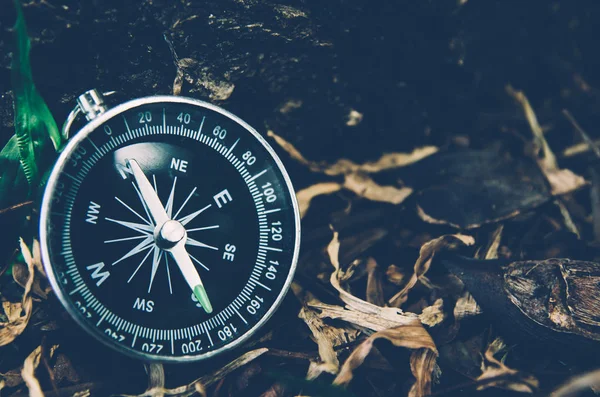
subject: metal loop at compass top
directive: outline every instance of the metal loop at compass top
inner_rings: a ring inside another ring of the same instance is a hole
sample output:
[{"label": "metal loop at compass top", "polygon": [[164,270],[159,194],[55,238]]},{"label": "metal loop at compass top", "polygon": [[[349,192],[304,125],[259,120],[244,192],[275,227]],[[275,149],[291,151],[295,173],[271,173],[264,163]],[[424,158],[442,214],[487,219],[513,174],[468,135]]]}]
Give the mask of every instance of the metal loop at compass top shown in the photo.
[{"label": "metal loop at compass top", "polygon": [[81,113],[83,113],[88,121],[91,121],[99,115],[105,112],[108,108],[104,102],[104,97],[112,95],[117,91],[110,91],[103,93],[101,93],[95,89],[92,89],[79,96],[77,99],[77,104],[71,111],[62,127],[61,133],[64,139],[68,140],[70,136],[70,130],[72,125],[79,115]]}]

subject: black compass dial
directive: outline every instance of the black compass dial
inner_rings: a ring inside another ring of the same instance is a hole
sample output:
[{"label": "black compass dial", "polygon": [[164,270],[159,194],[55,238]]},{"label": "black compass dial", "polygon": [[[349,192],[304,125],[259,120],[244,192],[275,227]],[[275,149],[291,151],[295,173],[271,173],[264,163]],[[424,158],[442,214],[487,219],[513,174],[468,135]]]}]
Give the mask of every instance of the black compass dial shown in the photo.
[{"label": "black compass dial", "polygon": [[168,97],[155,97],[131,101],[105,113],[77,134],[59,159],[48,184],[42,208],[41,237],[44,263],[53,287],[64,306],[80,325],[101,341],[125,353],[148,360],[179,361],[202,359],[234,346],[251,335],[271,315],[288,288],[296,263],[299,237],[299,219],[293,191],[281,163],[263,139],[245,123],[225,111],[199,101]]}]

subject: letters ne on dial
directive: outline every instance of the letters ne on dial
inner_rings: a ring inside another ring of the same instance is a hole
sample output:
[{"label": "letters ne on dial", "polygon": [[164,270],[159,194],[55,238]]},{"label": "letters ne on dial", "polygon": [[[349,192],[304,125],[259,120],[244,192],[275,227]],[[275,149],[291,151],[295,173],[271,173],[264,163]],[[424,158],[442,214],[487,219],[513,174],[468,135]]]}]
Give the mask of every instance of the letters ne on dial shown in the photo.
[{"label": "letters ne on dial", "polygon": [[[155,225],[154,236],[154,241],[157,247],[169,252],[172,256],[183,275],[188,285],[206,312],[211,314],[212,310],[212,306],[209,299],[199,274],[194,265],[185,247],[187,237],[187,233],[182,223],[171,219],[170,215],[162,204],[156,192],[142,170],[136,160],[129,159],[127,163],[132,173],[143,203]],[[171,196],[168,205],[169,212],[173,209]]]}]

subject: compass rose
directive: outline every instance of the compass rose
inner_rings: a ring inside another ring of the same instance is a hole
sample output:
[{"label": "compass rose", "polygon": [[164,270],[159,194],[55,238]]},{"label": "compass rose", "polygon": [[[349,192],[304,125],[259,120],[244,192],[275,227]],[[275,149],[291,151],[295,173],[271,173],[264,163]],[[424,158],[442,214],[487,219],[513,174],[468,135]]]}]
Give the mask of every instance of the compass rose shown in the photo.
[{"label": "compass rose", "polygon": [[220,225],[215,225],[193,228],[185,228],[190,223],[202,213],[210,208],[212,204],[207,205],[184,216],[179,216],[198,188],[193,188],[174,215],[173,215],[177,177],[174,177],[169,196],[164,207],[160,200],[155,175],[151,184],[136,160],[131,159],[126,162],[125,172],[133,177],[132,185],[141,202],[145,212],[145,217],[131,207],[117,196],[114,198],[143,223],[115,219],[106,217],[106,220],[120,225],[136,232],[137,235],[117,239],[105,240],[106,244],[142,240],[114,262],[113,266],[129,258],[141,253],[145,254],[129,278],[127,282],[131,282],[150,256],[152,265],[148,291],[150,293],[159,267],[164,257],[170,292],[173,293],[170,270],[169,257],[173,260],[182,273],[186,281],[198,301],[208,314],[212,311],[212,306],[194,262],[207,271],[211,269],[187,251],[186,246],[198,247],[214,250],[218,248],[199,241],[189,236],[187,233],[218,228]]}]

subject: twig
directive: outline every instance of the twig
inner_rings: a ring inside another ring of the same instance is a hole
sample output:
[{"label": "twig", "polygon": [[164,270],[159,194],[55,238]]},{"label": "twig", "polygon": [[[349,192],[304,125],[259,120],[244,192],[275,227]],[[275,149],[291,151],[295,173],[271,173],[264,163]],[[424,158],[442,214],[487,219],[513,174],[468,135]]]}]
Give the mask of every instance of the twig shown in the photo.
[{"label": "twig", "polygon": [[581,127],[567,109],[563,109],[562,112],[565,116],[571,123],[576,130],[581,136],[587,145],[594,153],[596,157],[600,158],[600,148],[589,136]]},{"label": "twig", "polygon": [[29,205],[30,205],[34,202],[31,200],[29,201],[22,202],[6,208],[0,210],[0,215],[20,208]]}]

